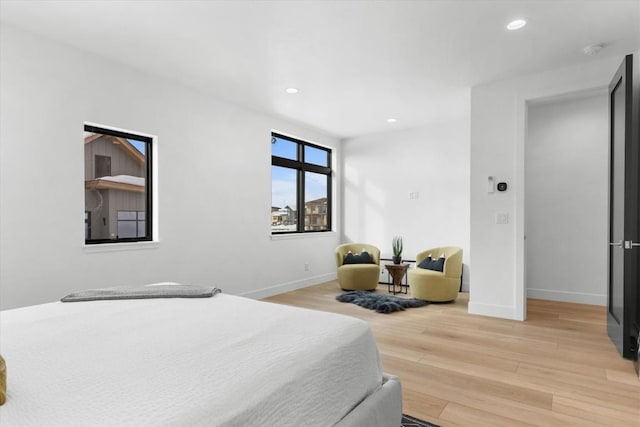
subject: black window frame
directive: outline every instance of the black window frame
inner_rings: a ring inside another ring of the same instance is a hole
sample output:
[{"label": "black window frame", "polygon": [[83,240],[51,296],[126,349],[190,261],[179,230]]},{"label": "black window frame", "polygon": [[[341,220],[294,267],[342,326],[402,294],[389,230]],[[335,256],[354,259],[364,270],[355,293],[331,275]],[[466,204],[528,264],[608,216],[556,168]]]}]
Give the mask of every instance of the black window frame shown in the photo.
[{"label": "black window frame", "polygon": [[153,138],[149,136],[128,132],[116,130],[98,126],[85,124],[84,131],[98,134],[109,135],[123,138],[136,140],[145,144],[145,202],[146,206],[145,215],[146,219],[145,228],[145,236],[132,238],[121,238],[117,236],[115,238],[97,239],[85,239],[85,245],[91,245],[113,243],[146,242],[154,241],[152,233],[153,227],[153,199],[152,195],[153,181],[153,177],[152,173],[153,167]]},{"label": "black window frame", "polygon": [[[272,235],[316,233],[330,232],[333,231],[332,210],[333,199],[332,192],[332,180],[333,176],[332,163],[332,149],[318,145],[300,139],[274,132],[271,134],[272,141],[277,138],[289,141],[297,144],[297,160],[290,159],[272,155],[272,166],[276,166],[295,170],[297,178],[296,205],[297,222],[295,231],[277,231],[271,230]],[[305,230],[305,172],[311,172],[327,176],[327,187],[326,192],[327,196],[327,229],[323,230]],[[327,152],[327,166],[322,166],[315,164],[305,162],[305,156],[304,149],[306,146],[315,148]]]}]

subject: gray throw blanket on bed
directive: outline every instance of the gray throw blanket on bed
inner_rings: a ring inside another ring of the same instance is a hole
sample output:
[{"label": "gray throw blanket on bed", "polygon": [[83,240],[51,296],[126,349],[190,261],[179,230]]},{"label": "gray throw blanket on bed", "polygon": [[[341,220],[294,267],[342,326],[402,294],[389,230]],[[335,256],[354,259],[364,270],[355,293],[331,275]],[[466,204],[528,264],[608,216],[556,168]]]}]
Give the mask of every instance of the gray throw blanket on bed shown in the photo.
[{"label": "gray throw blanket on bed", "polygon": [[222,291],[214,286],[203,286],[176,284],[171,285],[154,285],[139,287],[118,287],[86,290],[72,293],[62,298],[61,302],[73,302],[103,300],[140,299],[163,298],[201,298],[212,297]]}]

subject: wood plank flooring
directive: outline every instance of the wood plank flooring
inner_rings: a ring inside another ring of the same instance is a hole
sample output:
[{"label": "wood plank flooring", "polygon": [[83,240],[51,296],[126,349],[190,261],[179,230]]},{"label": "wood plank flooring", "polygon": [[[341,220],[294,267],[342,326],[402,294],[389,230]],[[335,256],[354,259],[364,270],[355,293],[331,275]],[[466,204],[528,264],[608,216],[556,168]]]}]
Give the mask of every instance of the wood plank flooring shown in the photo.
[{"label": "wood plank flooring", "polygon": [[[640,426],[640,383],[631,362],[620,357],[606,334],[606,311],[603,307],[528,299],[528,321],[520,322],[467,314],[468,294],[464,293],[452,304],[436,304],[386,315],[334,300],[341,292],[335,281],[267,298],[265,301],[345,314],[368,321],[376,338],[385,371],[400,376],[403,388],[404,413],[445,426]],[[380,285],[377,292],[387,294],[387,287]]]}]

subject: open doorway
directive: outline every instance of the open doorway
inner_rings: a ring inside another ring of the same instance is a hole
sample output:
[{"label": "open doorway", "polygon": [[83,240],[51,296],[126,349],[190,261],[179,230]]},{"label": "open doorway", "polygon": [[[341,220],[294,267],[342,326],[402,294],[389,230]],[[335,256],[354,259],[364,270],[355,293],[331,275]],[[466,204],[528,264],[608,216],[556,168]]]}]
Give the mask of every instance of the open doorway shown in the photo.
[{"label": "open doorway", "polygon": [[526,295],[531,298],[607,306],[607,248],[605,243],[608,237],[608,101],[606,88],[598,90],[528,102],[525,144],[525,273]]}]

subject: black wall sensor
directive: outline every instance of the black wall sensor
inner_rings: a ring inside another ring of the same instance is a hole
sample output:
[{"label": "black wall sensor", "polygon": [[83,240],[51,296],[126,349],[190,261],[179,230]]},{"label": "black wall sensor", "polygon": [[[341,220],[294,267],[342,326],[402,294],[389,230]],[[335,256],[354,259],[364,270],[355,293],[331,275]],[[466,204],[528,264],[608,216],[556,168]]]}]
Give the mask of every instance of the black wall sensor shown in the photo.
[{"label": "black wall sensor", "polygon": [[503,182],[501,182],[497,184],[497,190],[502,192],[507,190],[507,183]]}]

